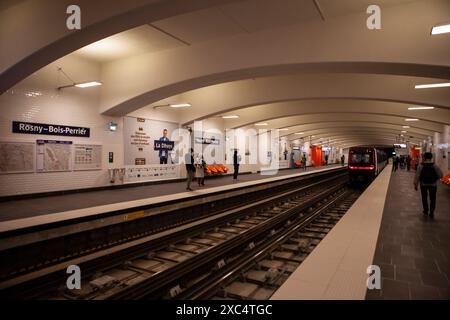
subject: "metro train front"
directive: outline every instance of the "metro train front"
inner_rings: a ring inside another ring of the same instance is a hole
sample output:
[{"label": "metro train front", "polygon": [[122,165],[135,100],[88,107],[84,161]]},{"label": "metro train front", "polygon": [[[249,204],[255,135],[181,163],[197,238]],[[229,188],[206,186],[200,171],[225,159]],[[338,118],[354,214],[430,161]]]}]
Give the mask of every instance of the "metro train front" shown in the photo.
[{"label": "metro train front", "polygon": [[349,150],[348,162],[348,166],[349,178],[351,183],[358,181],[370,181],[374,179],[383,169],[387,163],[387,157],[384,151],[374,147],[351,147]]}]

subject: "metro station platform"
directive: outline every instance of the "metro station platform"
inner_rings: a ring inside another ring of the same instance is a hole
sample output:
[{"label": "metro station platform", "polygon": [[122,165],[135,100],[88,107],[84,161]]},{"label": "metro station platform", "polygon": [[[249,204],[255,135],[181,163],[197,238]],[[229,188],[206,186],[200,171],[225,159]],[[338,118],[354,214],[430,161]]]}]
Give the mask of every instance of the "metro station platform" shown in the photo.
[{"label": "metro station platform", "polygon": [[[353,299],[357,300],[372,299],[450,299],[450,190],[439,183],[437,198],[437,206],[434,219],[424,218],[422,212],[420,193],[415,191],[413,187],[414,171],[409,172],[401,170],[393,172],[390,164],[365,191],[338,223],[272,297],[273,300],[292,300],[309,299],[328,300],[333,299],[342,300]],[[381,272],[381,290],[367,290],[367,268],[371,265],[379,265]]]},{"label": "metro station platform", "polygon": [[[26,220],[32,223],[31,219],[38,221],[40,216],[44,216],[42,220],[49,219],[56,214],[63,216],[70,211],[75,214],[90,214],[95,207],[105,206],[105,209],[112,210],[122,209],[128,206],[144,204],[141,200],[145,200],[145,204],[151,203],[162,202],[174,199],[188,198],[216,191],[229,190],[235,188],[247,186],[253,182],[259,182],[268,181],[273,178],[297,175],[336,168],[341,165],[329,165],[325,167],[309,167],[305,170],[299,169],[292,169],[280,170],[275,174],[247,173],[239,175],[237,182],[233,182],[233,177],[229,175],[209,179],[205,178],[205,186],[199,187],[194,180],[191,185],[193,192],[186,191],[186,182],[171,182],[111,189],[96,191],[91,191],[13,200],[0,202],[0,226],[12,221]],[[85,211],[77,211],[85,208]]]}]

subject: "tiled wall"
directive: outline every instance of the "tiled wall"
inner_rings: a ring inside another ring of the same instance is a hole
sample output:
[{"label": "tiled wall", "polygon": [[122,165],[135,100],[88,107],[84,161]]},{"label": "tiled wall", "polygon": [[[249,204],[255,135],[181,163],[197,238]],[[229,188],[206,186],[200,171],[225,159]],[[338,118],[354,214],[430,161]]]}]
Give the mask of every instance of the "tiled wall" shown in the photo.
[{"label": "tiled wall", "polygon": [[[109,185],[109,174],[106,168],[123,165],[123,146],[122,123],[121,119],[99,115],[98,108],[99,87],[86,89],[70,88],[57,91],[58,86],[70,84],[69,80],[56,69],[60,66],[75,82],[81,82],[99,79],[100,69],[97,64],[71,56],[67,56],[42,69],[0,96],[0,139],[4,141],[29,141],[34,142],[38,139],[61,140],[68,140],[74,143],[93,143],[103,145],[103,170],[41,173],[0,174],[0,196],[23,194]],[[12,134],[11,126],[13,120],[20,121],[66,125],[88,127],[92,130],[90,138],[78,138],[54,136],[19,134]],[[108,124],[111,120],[119,124],[119,130],[113,133],[108,130]],[[114,152],[114,162],[111,166],[108,162],[108,152]]]}]

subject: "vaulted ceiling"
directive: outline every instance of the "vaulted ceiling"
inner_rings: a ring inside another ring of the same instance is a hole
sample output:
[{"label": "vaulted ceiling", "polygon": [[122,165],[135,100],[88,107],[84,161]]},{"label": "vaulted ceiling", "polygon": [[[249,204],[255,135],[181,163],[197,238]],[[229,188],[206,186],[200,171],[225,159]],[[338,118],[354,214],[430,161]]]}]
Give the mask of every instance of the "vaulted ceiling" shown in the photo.
[{"label": "vaulted ceiling", "polygon": [[[171,103],[189,102],[193,107],[167,111],[184,126],[201,119],[220,119],[227,128],[250,128],[260,121],[266,123],[265,128],[283,128],[282,134],[292,140],[303,139],[336,141],[339,145],[378,143],[391,144],[402,139],[418,143],[437,132],[442,134],[450,123],[450,88],[414,89],[417,84],[450,82],[450,34],[430,35],[431,28],[437,24],[450,21],[450,0],[266,0],[214,0],[164,1],[132,0],[101,9],[102,1],[78,1],[87,18],[84,28],[76,33],[58,30],[49,33],[55,20],[51,18],[55,8],[36,17],[29,14],[38,2],[43,6],[65,7],[67,1],[37,0],[5,5],[0,13],[2,24],[2,59],[1,90],[6,90],[36,70],[66,54],[70,54],[94,61],[102,67],[99,114],[122,116],[143,108],[158,112],[153,106]],[[34,34],[36,39],[20,46],[8,46],[14,39],[30,32],[22,27],[15,29],[12,14],[23,17],[30,16]],[[380,5],[382,30],[369,30],[366,25],[367,7],[372,4]],[[418,106],[432,106],[433,110],[408,110]],[[225,115],[236,115],[236,119],[221,119]],[[407,122],[410,117],[418,121]],[[4,30],[13,30],[7,35]]]}]

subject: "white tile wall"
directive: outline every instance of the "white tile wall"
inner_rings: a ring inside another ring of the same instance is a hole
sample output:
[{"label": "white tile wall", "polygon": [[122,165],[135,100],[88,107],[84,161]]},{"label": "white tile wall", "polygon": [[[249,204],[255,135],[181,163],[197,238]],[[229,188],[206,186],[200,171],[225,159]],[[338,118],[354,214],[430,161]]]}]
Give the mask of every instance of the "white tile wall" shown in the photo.
[{"label": "white tile wall", "polygon": [[[69,84],[71,82],[56,70],[60,66],[75,82],[80,82],[98,79],[100,72],[98,65],[80,58],[69,56],[55,62],[37,72],[7,92],[0,96],[0,139],[7,141],[34,141],[38,139],[61,140],[69,140],[75,143],[97,143],[103,145],[103,170],[90,171],[40,173],[4,174],[0,176],[0,196],[23,194],[92,187],[109,185],[109,174],[107,170],[111,166],[108,162],[108,152],[114,152],[114,166],[123,166],[123,145],[122,122],[120,118],[114,118],[100,115],[98,111],[99,87],[86,89],[70,88],[59,91],[55,89],[59,86]],[[91,131],[91,138],[75,138],[54,136],[14,134],[10,131],[13,120],[32,122],[90,127]],[[119,124],[118,132],[112,133],[106,127],[111,120]]]}]

